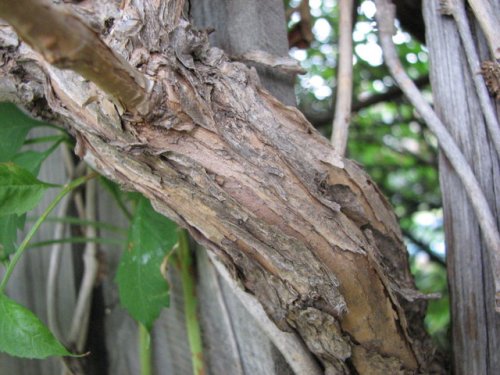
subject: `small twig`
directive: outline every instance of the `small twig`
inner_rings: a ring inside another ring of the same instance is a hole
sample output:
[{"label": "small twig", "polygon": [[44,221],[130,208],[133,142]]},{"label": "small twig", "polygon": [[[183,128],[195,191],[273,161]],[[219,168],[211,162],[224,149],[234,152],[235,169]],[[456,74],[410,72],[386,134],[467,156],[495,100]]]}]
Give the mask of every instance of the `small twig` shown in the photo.
[{"label": "small twig", "polygon": [[[371,95],[365,99],[353,102],[352,109],[352,113],[358,112],[363,109],[382,102],[396,100],[403,95],[401,90],[397,85],[390,87],[385,93],[375,94]],[[332,123],[333,119],[333,111],[331,110],[317,113],[319,114],[308,113],[306,107],[301,109],[305,114],[307,119],[317,128],[329,123]],[[420,88],[427,86],[429,83],[429,76],[425,75],[416,79],[414,82],[417,87]]]},{"label": "small twig", "polygon": [[208,254],[211,261],[218,272],[227,283],[227,284],[246,309],[254,318],[270,340],[273,342],[289,364],[295,374],[323,375],[323,372],[309,350],[304,343],[296,334],[282,331],[276,327],[275,323],[270,320],[259,301],[253,296],[245,292],[229,274],[226,268],[210,250]]},{"label": "small twig", "polygon": [[[401,89],[397,86],[392,86],[385,92],[379,94],[375,94],[370,96],[363,100],[358,101],[353,103],[352,112],[357,112],[362,109],[379,103],[393,100],[403,95]],[[426,74],[414,80],[414,84],[419,88],[426,87],[429,83],[429,76],[430,75]]]},{"label": "small twig", "polygon": [[21,38],[44,57],[51,64],[62,69],[71,69],[94,83],[107,93],[118,100],[125,108],[132,112],[137,111],[142,114],[149,113],[149,92],[151,84],[147,78],[105,44],[94,31],[76,16],[55,5],[50,0],[0,0],[0,17],[12,25]]},{"label": "small twig", "polygon": [[285,14],[285,18],[287,22],[289,22],[291,17],[293,14],[294,13],[300,9],[297,7],[291,7],[287,9],[286,8]]},{"label": "small twig", "polygon": [[393,77],[407,97],[420,114],[438,140],[441,149],[461,180],[474,210],[487,247],[494,276],[496,293],[496,310],[500,312],[500,235],[497,228],[495,219],[482,190],[470,166],[445,126],[407,75],[400,61],[392,39],[394,28],[394,19],[395,9],[393,4],[388,0],[376,0],[377,10],[376,16],[379,27],[380,40],[386,63]]},{"label": "small twig", "polygon": [[83,199],[82,192],[78,191],[74,194],[74,198],[73,198],[78,217],[84,221],[86,217],[85,212],[85,205]]},{"label": "small twig", "polygon": [[[57,315],[57,277],[59,274],[60,263],[61,257],[62,243],[55,243],[51,248],[47,280],[46,294],[48,326],[60,341],[65,341],[65,338],[62,333],[58,324]],[[62,156],[68,178],[70,181],[74,178],[75,168],[72,158],[67,146],[63,145],[61,149]],[[58,240],[62,239],[66,230],[67,225],[63,222],[60,222],[55,225],[53,239]],[[57,215],[57,217],[62,217],[66,216],[70,205],[70,195],[64,197]]]},{"label": "small twig", "polygon": [[[85,247],[85,251],[83,256],[84,264],[84,273],[70,330],[68,341],[72,345],[79,351],[83,350],[85,344],[88,327],[90,313],[92,293],[96,278],[98,269],[98,263],[96,259],[97,245],[95,242],[88,242]],[[85,219],[95,221],[96,219],[96,182],[93,180],[88,182],[86,186]],[[96,237],[97,233],[96,228],[92,226],[87,226],[85,233],[86,237]]]},{"label": "small twig", "polygon": [[[47,279],[46,295],[47,307],[47,318],[48,326],[57,338],[60,341],[64,342],[65,339],[59,326],[57,316],[57,279],[59,272],[61,257],[61,252],[63,243],[59,242],[54,244],[51,249]],[[62,199],[57,216],[60,217],[66,216],[71,202],[71,196],[67,195]],[[54,240],[62,239],[65,233],[67,226],[65,222],[58,222],[55,226],[53,236]]]},{"label": "small twig", "polygon": [[[380,138],[372,136],[364,136],[358,135],[356,138],[358,142],[363,142],[361,143],[367,145],[371,143],[378,146],[382,149],[385,148],[404,157],[408,156],[414,159],[416,163],[423,167],[430,166],[430,167],[437,168],[436,158],[428,159],[423,158],[420,153],[411,151],[403,146],[399,145],[398,146],[387,143],[384,142],[380,143]],[[374,126],[378,123],[373,123]]]},{"label": "small twig", "polygon": [[414,236],[411,232],[407,230],[403,230],[403,233],[404,237],[408,238],[408,240],[417,246],[422,251],[428,255],[430,260],[440,265],[445,268],[447,267],[445,261],[431,250],[430,246]]},{"label": "small twig", "polygon": [[336,152],[341,156],[345,155],[348,137],[348,132],[351,116],[353,81],[352,72],[353,58],[352,35],[353,21],[352,17],[353,7],[353,0],[343,0],[338,3],[340,13],[339,18],[339,59],[337,80],[336,101],[334,116],[332,137],[331,142]]},{"label": "small twig", "polygon": [[312,20],[309,3],[307,0],[302,0],[296,9],[298,10],[300,15],[300,21],[296,24],[289,30],[288,35],[289,47],[307,48],[311,45],[309,44],[314,40],[314,36],[312,32]]},{"label": "small twig", "polygon": [[[491,138],[497,153],[500,157],[500,126],[487,89],[483,76],[479,73],[481,70],[481,64],[475,48],[473,39],[465,10],[463,1],[457,0],[446,0],[446,4],[442,4],[442,11],[446,14],[452,15],[456,23],[471,73],[479,100]],[[498,25],[500,31],[500,22]]]},{"label": "small twig", "polygon": [[[487,1],[481,0],[467,0],[472,9],[483,31],[488,42],[491,54],[494,59],[500,62],[500,20],[497,13],[493,10]],[[450,0],[453,1],[457,0]]]}]

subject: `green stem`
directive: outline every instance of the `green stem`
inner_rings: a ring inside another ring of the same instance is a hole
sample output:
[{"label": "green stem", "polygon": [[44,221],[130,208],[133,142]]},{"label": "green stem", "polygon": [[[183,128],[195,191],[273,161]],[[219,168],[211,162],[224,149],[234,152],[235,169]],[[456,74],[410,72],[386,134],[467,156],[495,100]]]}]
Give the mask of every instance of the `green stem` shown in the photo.
[{"label": "green stem", "polygon": [[198,375],[204,374],[203,350],[200,327],[197,315],[196,280],[193,267],[193,261],[189,246],[188,234],[186,230],[181,230],[179,234],[179,247],[177,255],[178,262],[180,266],[183,291],[186,325],[189,344],[192,358],[193,374]]},{"label": "green stem", "polygon": [[27,139],[24,143],[24,145],[36,144],[40,143],[55,142],[61,142],[70,139],[65,135],[53,135],[49,136],[46,136],[33,138]]},{"label": "green stem", "polygon": [[0,293],[3,293],[8,282],[15,267],[34,235],[50,213],[57,205],[64,196],[78,187],[87,181],[93,178],[98,174],[92,173],[90,174],[79,178],[66,185],[49,205],[31,229],[13,256],[7,267],[6,272],[0,284]]},{"label": "green stem", "polygon": [[49,123],[42,122],[36,126],[50,128],[55,129],[65,134],[67,134],[67,133],[65,129],[59,126]]},{"label": "green stem", "polygon": [[140,375],[152,375],[152,355],[150,339],[150,335],[147,329],[143,324],[139,323],[139,349],[140,371]]},{"label": "green stem", "polygon": [[[49,217],[45,220],[48,222],[59,222],[77,225],[82,226],[91,226],[99,229],[103,229],[111,232],[124,234],[128,234],[128,229],[123,227],[113,225],[107,222],[88,220],[83,220],[76,217],[71,217],[67,216],[65,217]],[[38,220],[34,217],[27,216],[27,221],[32,222]]]},{"label": "green stem", "polygon": [[37,242],[29,244],[27,248],[32,249],[32,248],[43,247],[55,244],[64,244],[69,243],[73,244],[92,243],[114,245],[118,245],[123,246],[124,243],[126,243],[125,239],[121,240],[113,238],[93,237],[73,237],[69,238],[65,238],[58,240],[50,240]]}]

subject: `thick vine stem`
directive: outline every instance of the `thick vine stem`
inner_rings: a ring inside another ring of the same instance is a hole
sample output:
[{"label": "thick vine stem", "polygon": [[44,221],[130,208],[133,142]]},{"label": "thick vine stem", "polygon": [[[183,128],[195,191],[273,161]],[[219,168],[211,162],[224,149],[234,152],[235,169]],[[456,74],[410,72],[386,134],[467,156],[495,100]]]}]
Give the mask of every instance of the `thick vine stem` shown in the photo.
[{"label": "thick vine stem", "polygon": [[[219,49],[209,47],[206,33],[195,30],[185,19],[172,24],[171,12],[165,12],[165,3],[151,0],[134,0],[120,9],[106,40],[117,52],[129,58],[155,80],[155,88],[164,93],[160,104],[142,120],[121,115],[102,93],[87,90],[88,85],[67,72],[53,68],[23,44],[19,44],[9,28],[0,28],[1,87],[9,89],[10,96],[41,117],[49,116],[67,126],[77,140],[77,154],[102,173],[126,187],[140,192],[150,199],[155,209],[185,227],[197,241],[215,253],[236,280],[261,303],[265,312],[280,330],[297,332],[309,349],[329,372],[345,374],[355,371],[360,374],[389,373],[441,372],[441,367],[423,327],[425,304],[416,289],[408,267],[408,257],[394,213],[374,183],[356,163],[340,157],[330,145],[295,108],[286,107],[261,87],[255,71],[238,62],[233,62]],[[33,98],[44,99],[49,108],[42,109],[31,104]],[[145,17],[131,25],[127,16],[138,12]]]},{"label": "thick vine stem", "polygon": [[151,84],[145,76],[134,68],[119,55],[102,42],[97,33],[76,16],[55,5],[50,0],[0,0],[0,17],[11,24],[22,39],[43,55],[48,62],[57,67],[64,69],[71,69],[87,79],[93,82],[107,93],[118,100],[121,105],[131,112],[147,113],[149,109],[149,93]]},{"label": "thick vine stem", "polygon": [[494,216],[475,176],[467,161],[444,125],[432,109],[418,89],[405,72],[399,60],[392,38],[394,28],[395,12],[394,5],[388,0],[377,0],[377,20],[379,28],[380,39],[386,63],[392,75],[409,100],[415,107],[437,138],[441,149],[444,153],[460,178],[468,195],[477,217],[487,246],[495,278],[496,298],[496,310],[500,312],[500,236]]}]

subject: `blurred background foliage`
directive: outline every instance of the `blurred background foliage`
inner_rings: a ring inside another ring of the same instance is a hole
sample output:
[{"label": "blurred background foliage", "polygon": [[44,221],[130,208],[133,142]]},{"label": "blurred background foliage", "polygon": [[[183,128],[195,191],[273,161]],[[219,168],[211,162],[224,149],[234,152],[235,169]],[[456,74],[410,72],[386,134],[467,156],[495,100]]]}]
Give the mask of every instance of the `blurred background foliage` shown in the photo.
[{"label": "blurred background foliage", "polygon": [[[353,107],[347,151],[347,156],[361,164],[377,183],[391,202],[399,219],[411,258],[411,269],[416,279],[417,286],[425,293],[440,292],[443,298],[429,302],[426,320],[427,329],[442,349],[449,350],[449,301],[444,257],[445,253],[441,199],[437,166],[438,149],[436,140],[419,116],[397,88],[383,63],[382,52],[379,46],[374,16],[376,10],[373,0],[357,0],[353,14]],[[289,34],[290,54],[299,61],[308,73],[297,78],[296,91],[299,107],[318,130],[329,138],[331,134],[336,82],[338,23],[338,0],[285,0]],[[414,26],[398,25],[394,39],[401,60],[407,71],[431,102],[432,100],[428,75],[428,56],[424,41],[423,32],[416,32]],[[414,20],[421,16],[402,6],[397,9],[401,20]],[[413,35],[406,31],[412,30]]]}]

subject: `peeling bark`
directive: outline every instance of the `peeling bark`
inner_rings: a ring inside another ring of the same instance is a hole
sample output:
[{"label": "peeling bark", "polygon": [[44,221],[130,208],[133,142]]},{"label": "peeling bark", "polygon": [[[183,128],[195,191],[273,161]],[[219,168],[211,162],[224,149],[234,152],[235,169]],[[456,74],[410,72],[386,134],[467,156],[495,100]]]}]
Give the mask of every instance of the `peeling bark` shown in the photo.
[{"label": "peeling bark", "polygon": [[65,125],[77,140],[77,154],[99,171],[128,189],[139,191],[150,199],[157,210],[188,229],[195,239],[214,252],[238,281],[261,302],[266,312],[279,328],[286,331],[296,330],[323,365],[327,374],[406,374],[443,372],[422,326],[425,303],[415,287],[408,268],[407,254],[396,219],[389,204],[369,177],[355,162],[337,157],[329,144],[295,108],[284,106],[263,88],[254,69],[230,60],[223,51],[209,46],[206,32],[195,30],[183,19],[173,28],[168,12],[177,2],[144,1],[124,2],[123,10],[113,6],[117,2],[84,2],[75,8],[93,15],[94,22],[113,19],[111,28],[102,26],[102,37],[105,43],[153,82],[153,110],[142,118],[120,111],[93,83],[83,80],[73,72],[60,70],[50,65],[37,53],[18,40],[12,29],[6,26],[0,27],[0,98],[16,101],[36,116]]}]

